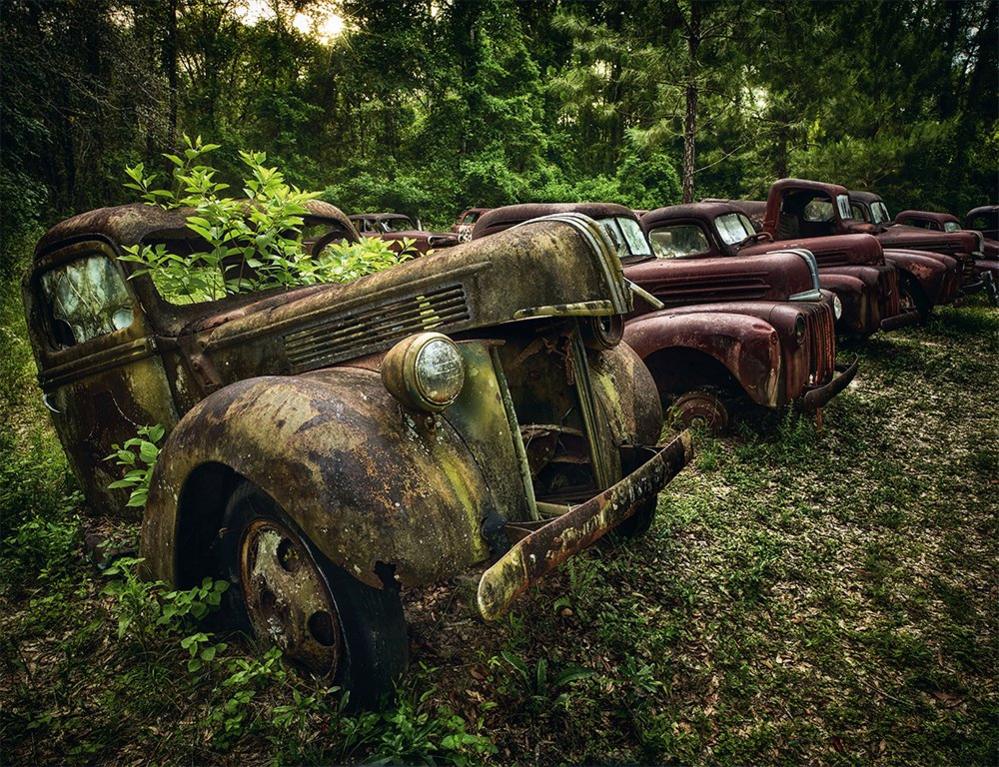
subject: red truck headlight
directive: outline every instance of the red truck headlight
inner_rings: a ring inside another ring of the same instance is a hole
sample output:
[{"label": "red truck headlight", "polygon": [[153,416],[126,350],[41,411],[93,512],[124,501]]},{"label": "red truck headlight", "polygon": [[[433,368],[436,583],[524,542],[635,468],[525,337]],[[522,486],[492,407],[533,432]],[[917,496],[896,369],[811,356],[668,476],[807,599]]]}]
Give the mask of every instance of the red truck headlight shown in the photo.
[{"label": "red truck headlight", "polygon": [[799,345],[804,342],[806,334],[806,321],[803,315],[799,314],[795,321],[795,339]]},{"label": "red truck headlight", "polygon": [[462,356],[455,343],[444,334],[433,332],[425,332],[408,337],[391,348],[384,358],[381,368],[382,380],[388,391],[401,402],[408,407],[434,412],[441,411],[454,402],[463,388],[465,379],[465,368]]}]

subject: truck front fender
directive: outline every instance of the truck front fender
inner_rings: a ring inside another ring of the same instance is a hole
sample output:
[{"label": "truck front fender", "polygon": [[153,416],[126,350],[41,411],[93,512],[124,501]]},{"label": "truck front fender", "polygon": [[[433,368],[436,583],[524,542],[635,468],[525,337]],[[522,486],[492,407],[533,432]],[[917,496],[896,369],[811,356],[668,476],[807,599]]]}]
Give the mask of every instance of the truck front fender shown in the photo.
[{"label": "truck front fender", "polygon": [[877,284],[876,275],[872,282],[867,273],[874,270],[864,269],[861,275],[820,270],[820,285],[822,289],[831,291],[840,298],[842,306],[842,314],[837,324],[839,330],[852,334],[867,335],[877,330],[880,322],[880,315],[877,299]]},{"label": "truck front fender", "polygon": [[898,270],[911,276],[918,284],[931,304],[939,303],[942,298],[941,294],[948,272],[956,272],[958,260],[946,255],[928,252],[893,249],[885,249],[885,256],[886,262],[893,264]]},{"label": "truck front fender", "polygon": [[782,364],[778,334],[770,324],[758,318],[734,313],[693,311],[678,314],[667,310],[643,316],[626,324],[624,339],[649,366],[661,395],[668,392],[672,381],[680,380],[689,372],[679,368],[690,361],[690,352],[713,360],[721,366],[755,403],[769,407],[780,406]]},{"label": "truck front fender", "polygon": [[427,583],[490,556],[479,527],[493,500],[487,482],[456,430],[442,417],[427,414],[411,415],[385,390],[377,371],[340,367],[294,377],[262,377],[235,383],[207,397],[182,418],[166,441],[154,471],[142,531],[141,549],[148,575],[180,585],[200,576],[196,560],[209,556],[212,537],[217,536],[227,495],[220,489],[227,477],[248,479],[273,498],[330,560],[370,586],[381,587],[386,565],[403,584]]}]

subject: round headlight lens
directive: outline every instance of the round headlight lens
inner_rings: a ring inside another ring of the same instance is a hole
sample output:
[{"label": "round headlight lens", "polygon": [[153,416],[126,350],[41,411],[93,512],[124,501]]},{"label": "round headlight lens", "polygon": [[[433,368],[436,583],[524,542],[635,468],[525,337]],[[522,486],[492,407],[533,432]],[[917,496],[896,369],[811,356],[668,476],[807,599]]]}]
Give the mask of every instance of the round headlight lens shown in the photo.
[{"label": "round headlight lens", "polygon": [[414,381],[421,396],[434,405],[443,407],[452,403],[460,393],[464,383],[464,365],[461,355],[453,341],[445,337],[441,336],[428,341],[417,352],[414,367]]},{"label": "round headlight lens", "polygon": [[404,405],[410,408],[434,412],[441,411],[454,402],[462,390],[465,379],[464,360],[456,344],[445,335],[435,332],[424,332],[406,338],[391,348],[382,361],[381,376],[386,389]]},{"label": "round headlight lens", "polygon": [[842,317],[843,309],[842,303],[840,299],[837,295],[833,295],[833,304],[834,316],[837,321]]},{"label": "round headlight lens", "polygon": [[804,316],[799,314],[795,321],[795,336],[796,340],[799,344],[804,341],[806,333],[806,322]]}]

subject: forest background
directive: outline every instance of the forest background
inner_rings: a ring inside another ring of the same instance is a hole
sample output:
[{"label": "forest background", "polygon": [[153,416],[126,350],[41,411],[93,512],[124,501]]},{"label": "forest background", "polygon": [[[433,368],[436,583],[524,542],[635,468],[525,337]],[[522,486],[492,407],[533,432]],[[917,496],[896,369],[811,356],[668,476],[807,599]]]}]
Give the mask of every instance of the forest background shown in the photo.
[{"label": "forest background", "polygon": [[536,200],[609,200],[646,208],[709,196],[760,198],[773,179],[794,174],[881,192],[894,212],[905,206],[962,212],[999,199],[999,24],[996,0],[762,3],[739,0],[595,0],[112,0],[2,0],[2,52],[0,201],[4,263],[11,239],[74,212],[132,199],[121,184],[126,163],[160,168],[186,132],[223,145],[214,162],[235,181],[240,148],[264,151],[298,186],[316,190],[348,212],[395,209],[446,227],[463,208]]}]

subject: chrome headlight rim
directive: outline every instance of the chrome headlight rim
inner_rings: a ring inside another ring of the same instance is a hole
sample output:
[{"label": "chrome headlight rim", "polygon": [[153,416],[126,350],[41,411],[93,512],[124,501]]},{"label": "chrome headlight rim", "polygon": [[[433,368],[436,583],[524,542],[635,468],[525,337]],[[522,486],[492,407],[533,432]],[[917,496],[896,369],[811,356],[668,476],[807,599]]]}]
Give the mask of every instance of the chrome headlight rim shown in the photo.
[{"label": "chrome headlight rim", "polygon": [[838,295],[833,294],[833,307],[834,319],[837,321],[841,319],[843,312],[843,305]]}]

